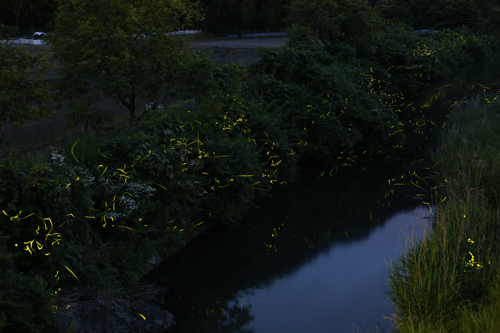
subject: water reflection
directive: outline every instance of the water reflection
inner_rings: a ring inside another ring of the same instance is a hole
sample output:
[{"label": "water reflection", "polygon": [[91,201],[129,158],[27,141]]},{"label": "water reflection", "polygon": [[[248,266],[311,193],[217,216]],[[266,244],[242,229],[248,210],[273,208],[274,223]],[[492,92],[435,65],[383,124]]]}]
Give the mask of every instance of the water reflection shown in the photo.
[{"label": "water reflection", "polygon": [[[411,222],[425,222],[430,213],[424,202],[431,202],[422,170],[416,173],[371,169],[369,174],[345,173],[334,178],[303,181],[293,184],[278,192],[262,211],[247,218],[236,228],[200,237],[164,263],[150,274],[149,281],[174,287],[167,299],[166,309],[173,312],[178,322],[176,332],[357,332],[390,331],[391,323],[383,318],[394,311],[386,304],[387,270],[386,261],[396,257],[405,242],[400,229],[406,230]],[[482,92],[485,86],[495,90],[500,71],[499,58],[486,62],[473,64],[429,87],[412,102],[404,115],[408,122],[405,132],[408,139],[400,160],[394,161],[395,165],[404,159],[420,159],[429,146],[435,142],[451,102]]]},{"label": "water reflection", "polygon": [[257,332],[357,332],[356,326],[366,332],[365,327],[373,332],[382,328],[388,332],[391,328],[391,321],[383,318],[392,316],[393,310],[384,294],[386,288],[387,262],[399,252],[399,244],[400,228],[406,229],[410,221],[421,221],[429,212],[428,207],[420,205],[409,211],[399,211],[380,228],[374,229],[368,238],[349,242],[332,243],[327,251],[316,256],[312,262],[302,265],[299,271],[276,279],[268,286],[255,291],[253,295],[239,298],[238,303],[249,306],[254,319],[250,326]]},{"label": "water reflection", "polygon": [[369,175],[350,172],[335,177],[301,181],[278,191],[266,207],[245,219],[234,229],[200,237],[163,263],[149,275],[148,281],[173,287],[173,291],[167,296],[165,308],[173,313],[179,324],[174,332],[352,332],[354,323],[362,327],[364,322],[373,333],[378,322],[387,331],[392,325],[382,317],[393,313],[389,305],[376,310],[388,301],[385,294],[387,271],[386,260],[395,257],[399,247],[400,225],[405,229],[411,220],[419,220],[430,211],[416,195],[427,195],[420,189],[411,185],[394,185],[397,177],[400,184],[411,184],[412,174],[395,174],[385,170],[371,170]]}]

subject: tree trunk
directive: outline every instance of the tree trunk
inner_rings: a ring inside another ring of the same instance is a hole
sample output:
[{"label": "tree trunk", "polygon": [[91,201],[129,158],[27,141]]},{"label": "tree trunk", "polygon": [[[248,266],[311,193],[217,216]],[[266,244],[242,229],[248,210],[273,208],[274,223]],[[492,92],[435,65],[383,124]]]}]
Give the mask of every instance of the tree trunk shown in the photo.
[{"label": "tree trunk", "polygon": [[136,95],[131,95],[127,98],[129,99],[127,103],[127,101],[126,98],[124,98],[119,95],[117,95],[118,98],[123,105],[126,106],[129,111],[130,119],[129,117],[129,122],[131,122],[134,120],[135,114],[136,109],[135,102]]},{"label": "tree trunk", "polygon": [[19,18],[21,14],[21,10],[19,9],[15,9],[14,12],[16,21],[16,25],[19,31]]},{"label": "tree trunk", "polygon": [[128,111],[129,109],[129,114],[130,116],[129,121],[132,122],[134,121],[136,108],[135,101],[136,95],[131,95],[129,98],[129,104],[127,105]]},{"label": "tree trunk", "polygon": [[0,146],[1,144],[3,139],[4,129],[2,125],[2,123],[0,120]]}]

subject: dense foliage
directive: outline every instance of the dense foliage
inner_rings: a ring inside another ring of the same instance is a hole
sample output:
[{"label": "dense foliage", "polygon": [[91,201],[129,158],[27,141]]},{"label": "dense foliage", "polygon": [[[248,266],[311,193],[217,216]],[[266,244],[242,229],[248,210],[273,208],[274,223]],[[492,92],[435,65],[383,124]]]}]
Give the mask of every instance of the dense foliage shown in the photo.
[{"label": "dense foliage", "polygon": [[[439,29],[467,27],[493,33],[499,32],[500,6],[499,0],[436,0],[372,0],[366,1],[350,0],[348,1],[331,1],[321,2],[323,8],[328,7],[332,8],[338,6],[344,7],[349,4],[355,3],[359,6],[373,8],[380,17],[387,20],[398,20],[410,25],[414,29]],[[302,5],[313,6],[318,1],[266,0],[201,0],[200,4],[203,8],[206,18],[202,25],[204,29],[220,34],[276,31],[283,30],[289,27],[290,23],[284,21],[289,11]],[[30,35],[36,31],[53,32],[58,4],[58,0],[5,0],[0,3],[0,24],[17,27],[20,33]],[[343,16],[338,22],[334,22],[331,26],[336,26],[349,16]],[[362,7],[359,15],[367,15],[366,10]],[[355,29],[362,29],[363,26],[350,25]],[[374,32],[369,30],[364,30],[369,36]]]},{"label": "dense foliage", "polygon": [[460,27],[466,27],[483,30],[487,32],[495,33],[499,32],[498,18],[500,13],[500,3],[496,0],[436,0],[380,0],[375,4],[375,9],[380,16],[389,20],[400,20],[410,25],[416,29],[454,29]]},{"label": "dense foliage", "polygon": [[2,121],[9,120],[18,126],[30,119],[35,119],[40,120],[54,113],[44,103],[48,101],[50,97],[50,91],[47,85],[41,81],[48,66],[46,58],[42,55],[31,55],[20,48],[8,45],[0,45],[0,142],[1,144],[3,131]]},{"label": "dense foliage", "polygon": [[[52,37],[55,57],[61,66],[61,98],[74,106],[73,122],[100,123],[103,115],[94,103],[102,96],[111,96],[128,107],[133,118],[137,97],[152,100],[163,93],[174,94],[185,103],[167,108],[149,104],[138,121],[109,132],[97,132],[62,143],[54,149],[20,157],[11,155],[0,162],[0,281],[0,329],[10,332],[32,332],[49,331],[55,296],[72,286],[83,286],[125,294],[135,286],[151,260],[168,255],[196,233],[210,227],[224,227],[235,223],[256,199],[268,194],[273,187],[297,179],[305,168],[329,173],[338,168],[381,161],[401,151],[407,135],[425,123],[407,100],[432,78],[491,54],[496,38],[465,28],[415,36],[405,23],[383,22],[365,1],[292,1],[288,18],[290,43],[280,49],[261,49],[261,59],[247,71],[234,66],[219,67],[206,56],[186,49],[184,39],[164,34],[199,18],[198,8],[181,1],[147,1],[132,0],[104,1],[75,0],[62,2],[56,25],[57,35]],[[8,64],[10,53],[23,60],[18,49],[5,48],[0,59]],[[25,311],[28,305],[40,304],[36,313]],[[25,74],[19,81],[24,84],[31,81]],[[16,70],[30,66],[15,65]]]},{"label": "dense foliage", "polygon": [[9,39],[13,38],[17,36],[18,31],[17,27],[13,26],[9,26],[1,24],[0,25],[0,39]]},{"label": "dense foliage", "polygon": [[111,97],[128,108],[131,120],[135,116],[136,98],[153,99],[171,88],[180,74],[180,69],[193,57],[193,53],[187,52],[185,41],[167,33],[181,28],[201,18],[194,5],[184,1],[158,1],[147,3],[143,1],[97,1],[80,0],[76,1],[63,1],[57,15],[55,35],[51,35],[48,39],[53,45],[54,57],[61,66],[58,96],[61,100],[69,102],[68,107],[73,111],[69,122],[75,125],[84,120],[98,122],[105,116],[98,110],[91,105],[99,100],[100,96]]},{"label": "dense foliage", "polygon": [[204,25],[208,29],[220,33],[239,33],[243,32],[248,33],[256,31],[262,32],[270,30],[275,32],[285,27],[282,21],[286,13],[286,6],[290,4],[291,0],[236,0],[232,1],[224,0],[201,0],[207,14],[207,20]]},{"label": "dense foliage", "polygon": [[291,4],[286,20],[289,26],[297,25],[310,27],[315,32],[319,39],[324,44],[332,44],[343,43],[354,46],[358,49],[365,49],[371,45],[377,37],[381,30],[382,22],[378,15],[373,11],[366,0],[353,0],[339,1],[335,0],[321,1],[294,0]]},{"label": "dense foliage", "polygon": [[452,109],[453,113],[447,123],[433,154],[433,171],[438,182],[437,193],[438,197],[433,229],[425,239],[414,243],[405,254],[393,262],[390,272],[390,297],[396,307],[395,321],[400,332],[494,332],[498,330],[499,306],[498,261],[500,250],[499,245],[499,219],[498,210],[500,202],[498,187],[500,180],[498,173],[498,151],[500,143],[498,135],[500,105],[496,96],[480,96],[463,104],[457,104]]},{"label": "dense foliage", "polygon": [[41,29],[52,30],[55,17],[55,13],[57,9],[57,0],[2,0],[0,3],[0,23],[9,26],[14,26],[18,28],[20,32],[30,35],[34,32]]},{"label": "dense foliage", "polygon": [[273,115],[279,119],[278,125],[289,135],[288,141],[296,144],[295,150],[299,151],[305,155],[303,163],[327,168],[340,161],[342,165],[350,165],[358,156],[362,159],[375,154],[390,155],[390,151],[402,142],[403,136],[396,114],[389,106],[384,104],[379,95],[372,92],[369,87],[369,77],[360,76],[361,68],[338,61],[334,56],[320,48],[316,49],[285,47],[278,50],[265,50],[261,52],[262,59],[252,67],[252,72],[256,75],[255,94],[259,96]]}]

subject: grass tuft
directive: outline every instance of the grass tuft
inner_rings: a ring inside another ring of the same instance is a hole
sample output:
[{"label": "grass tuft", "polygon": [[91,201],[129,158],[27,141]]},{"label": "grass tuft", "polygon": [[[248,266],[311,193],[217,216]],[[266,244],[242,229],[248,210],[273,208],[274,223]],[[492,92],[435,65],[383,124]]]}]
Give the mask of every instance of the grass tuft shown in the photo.
[{"label": "grass tuft", "polygon": [[438,184],[435,199],[438,203],[433,220],[432,232],[420,241],[409,244],[406,254],[391,263],[389,296],[396,308],[394,319],[398,332],[497,332],[500,315],[499,258],[500,198],[499,194],[500,176],[499,164],[500,138],[500,104],[482,96],[454,106],[434,155],[434,168]]}]

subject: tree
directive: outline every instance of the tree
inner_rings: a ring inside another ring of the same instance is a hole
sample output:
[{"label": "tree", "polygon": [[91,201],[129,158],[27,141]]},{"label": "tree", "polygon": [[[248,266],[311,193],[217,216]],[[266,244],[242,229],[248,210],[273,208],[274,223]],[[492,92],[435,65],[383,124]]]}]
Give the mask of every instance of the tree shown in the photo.
[{"label": "tree", "polygon": [[445,28],[452,29],[464,26],[474,27],[481,16],[473,0],[440,0],[432,3],[427,12],[427,16],[431,19],[432,25],[438,29],[443,29]]},{"label": "tree", "polygon": [[27,0],[4,0],[6,1],[2,1],[2,7],[6,9],[11,11],[15,18],[15,23],[18,29],[19,27],[19,19],[21,15],[21,12],[31,7],[31,1]]},{"label": "tree", "polygon": [[61,80],[59,86],[59,97],[63,100],[67,100],[72,113],[72,124],[76,125],[83,120],[99,121],[104,114],[92,106],[93,102],[98,102],[101,96],[110,97],[127,107],[132,121],[135,116],[137,98],[152,99],[166,92],[175,85],[175,80],[182,79],[182,69],[195,55],[187,50],[185,38],[169,34],[203,18],[195,4],[182,0],[61,0],[56,20],[56,34],[49,37],[55,57],[60,65]]},{"label": "tree", "polygon": [[1,143],[4,131],[2,125],[2,121],[9,120],[13,121],[15,126],[18,126],[30,119],[40,120],[48,116],[53,114],[45,103],[49,99],[50,93],[48,85],[41,82],[48,65],[46,57],[42,55],[31,55],[27,52],[23,51],[21,47],[16,47],[9,45],[0,45],[0,143]]},{"label": "tree", "polygon": [[241,4],[241,20],[243,27],[244,30],[247,31],[251,30],[252,26],[253,25],[254,25],[256,14],[256,4],[255,0],[244,0]]},{"label": "tree", "polygon": [[499,34],[500,32],[500,7],[498,6],[494,6],[491,10],[489,14],[482,23],[482,29],[490,33],[494,33]]},{"label": "tree", "polygon": [[35,29],[46,28],[50,26],[54,19],[54,14],[57,9],[56,0],[2,0],[0,3],[0,23],[7,25],[15,25],[21,32],[26,33],[26,32]]},{"label": "tree", "polygon": [[375,11],[384,18],[392,20],[396,19],[412,25],[414,29],[452,29],[464,26],[475,28],[481,23],[483,19],[489,16],[495,6],[499,2],[496,0],[398,0],[380,0],[375,7]]},{"label": "tree", "polygon": [[201,0],[201,3],[205,6],[207,14],[207,21],[203,24],[208,30],[220,33],[235,33],[260,31],[275,31],[282,28],[282,21],[285,16],[284,6],[289,5],[291,0]]},{"label": "tree", "polygon": [[375,5],[374,9],[378,15],[387,20],[400,20],[406,23],[412,23],[407,19],[412,16],[411,10],[410,6],[406,3],[402,1],[394,0],[381,0]]},{"label": "tree", "polygon": [[285,20],[290,25],[297,25],[311,28],[316,34],[323,44],[333,44],[341,42],[361,49],[368,48],[376,38],[382,27],[381,20],[371,7],[366,0],[292,0],[289,13]]}]

